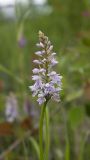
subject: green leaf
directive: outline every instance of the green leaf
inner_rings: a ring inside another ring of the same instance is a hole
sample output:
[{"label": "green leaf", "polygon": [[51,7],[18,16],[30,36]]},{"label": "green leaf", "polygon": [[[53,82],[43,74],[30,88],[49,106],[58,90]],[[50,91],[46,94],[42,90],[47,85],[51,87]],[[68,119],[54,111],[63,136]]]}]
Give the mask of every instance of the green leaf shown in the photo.
[{"label": "green leaf", "polygon": [[36,140],[32,137],[30,137],[29,140],[34,148],[37,154],[38,160],[40,157],[40,153],[39,146]]}]

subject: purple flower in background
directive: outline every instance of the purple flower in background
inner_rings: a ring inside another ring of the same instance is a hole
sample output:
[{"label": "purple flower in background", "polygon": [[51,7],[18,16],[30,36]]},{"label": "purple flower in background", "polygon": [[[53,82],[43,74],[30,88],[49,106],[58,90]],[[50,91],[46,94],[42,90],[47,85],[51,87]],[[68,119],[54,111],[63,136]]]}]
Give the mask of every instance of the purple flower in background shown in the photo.
[{"label": "purple flower in background", "polygon": [[5,113],[6,119],[8,122],[12,122],[17,119],[19,118],[18,109],[18,105],[17,100],[15,96],[11,91],[10,94],[7,98],[6,101],[6,106]]},{"label": "purple flower in background", "polygon": [[58,102],[60,101],[61,82],[62,76],[61,76],[54,71],[53,72],[53,68],[58,62],[55,57],[56,53],[53,52],[53,46],[50,41],[49,41],[47,36],[45,36],[40,30],[39,33],[39,44],[38,42],[37,47],[41,49],[41,50],[34,53],[38,56],[38,60],[35,60],[33,61],[37,66],[38,67],[33,69],[33,74],[32,79],[34,82],[34,83],[30,88],[33,94],[33,96],[37,96],[38,99],[37,100],[39,104],[40,105],[41,105],[45,102],[49,101],[51,99]]},{"label": "purple flower in background", "polygon": [[19,28],[17,36],[17,41],[18,45],[20,48],[24,48],[26,45],[27,41],[24,35],[24,29],[22,23],[19,27]]},{"label": "purple flower in background", "polygon": [[26,40],[24,36],[20,36],[18,40],[18,44],[20,48],[24,48],[26,44]]}]

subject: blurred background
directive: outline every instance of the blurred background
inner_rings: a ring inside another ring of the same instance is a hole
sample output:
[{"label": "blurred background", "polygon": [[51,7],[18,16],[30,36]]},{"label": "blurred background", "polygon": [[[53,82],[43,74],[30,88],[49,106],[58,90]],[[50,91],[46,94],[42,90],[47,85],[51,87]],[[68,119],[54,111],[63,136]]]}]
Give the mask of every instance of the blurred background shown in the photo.
[{"label": "blurred background", "polygon": [[[68,0],[0,0],[0,156],[0,160],[6,159],[13,160],[27,160],[38,159],[38,124],[39,120],[40,108],[37,103],[36,99],[32,99],[32,95],[28,87],[33,83],[31,79],[33,64],[32,62],[35,57],[34,52],[38,50],[35,45],[38,41],[38,31],[40,30],[46,34],[49,38],[54,46],[54,50],[57,54],[57,59],[59,62],[56,70],[63,76],[62,85],[61,100],[61,104],[53,104],[51,101],[48,105],[50,112],[50,139],[51,143],[50,150],[50,160],[90,160],[90,0],[74,0],[76,1]],[[28,136],[24,137],[23,135],[26,134],[26,136],[29,129],[31,133],[29,141]],[[22,136],[24,140],[19,141]],[[10,150],[10,146],[15,146],[13,147]],[[17,143],[15,142],[20,141]]]}]

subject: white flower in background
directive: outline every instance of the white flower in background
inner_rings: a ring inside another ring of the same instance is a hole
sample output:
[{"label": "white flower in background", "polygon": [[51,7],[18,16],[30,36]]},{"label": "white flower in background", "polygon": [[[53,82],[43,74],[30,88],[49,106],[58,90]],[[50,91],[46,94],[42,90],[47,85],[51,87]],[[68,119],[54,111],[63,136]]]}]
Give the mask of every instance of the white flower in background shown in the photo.
[{"label": "white flower in background", "polygon": [[14,94],[11,92],[9,96],[8,96],[6,100],[6,104],[5,113],[6,119],[8,122],[12,122],[17,119],[19,118],[18,109],[18,103],[16,98]]},{"label": "white flower in background", "polygon": [[49,101],[51,99],[58,102],[60,101],[61,82],[62,76],[61,76],[54,71],[53,72],[53,68],[58,62],[55,57],[56,53],[53,52],[53,46],[46,36],[40,30],[39,33],[39,42],[36,46],[42,50],[36,52],[35,54],[38,56],[38,61],[37,59],[33,61],[37,66],[38,67],[33,69],[33,74],[32,79],[35,83],[31,86],[30,87],[31,90],[33,94],[33,96],[37,96],[38,98],[37,100],[40,106],[42,104],[45,102]]}]

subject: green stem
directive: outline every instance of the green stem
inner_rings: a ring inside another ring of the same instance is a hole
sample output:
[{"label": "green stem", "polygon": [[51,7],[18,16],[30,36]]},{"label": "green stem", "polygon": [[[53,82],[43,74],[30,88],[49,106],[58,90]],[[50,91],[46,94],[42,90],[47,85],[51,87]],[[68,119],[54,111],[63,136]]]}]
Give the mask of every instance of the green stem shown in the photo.
[{"label": "green stem", "polygon": [[40,147],[40,160],[44,160],[43,153],[43,123],[44,117],[46,106],[47,103],[44,103],[44,104],[41,111],[40,122],[40,129],[39,133]]},{"label": "green stem", "polygon": [[49,156],[49,114],[47,106],[45,112],[45,116],[46,130],[46,140],[45,138],[46,142],[45,140],[46,144],[46,150],[45,157],[46,155],[46,160],[48,160]]}]

